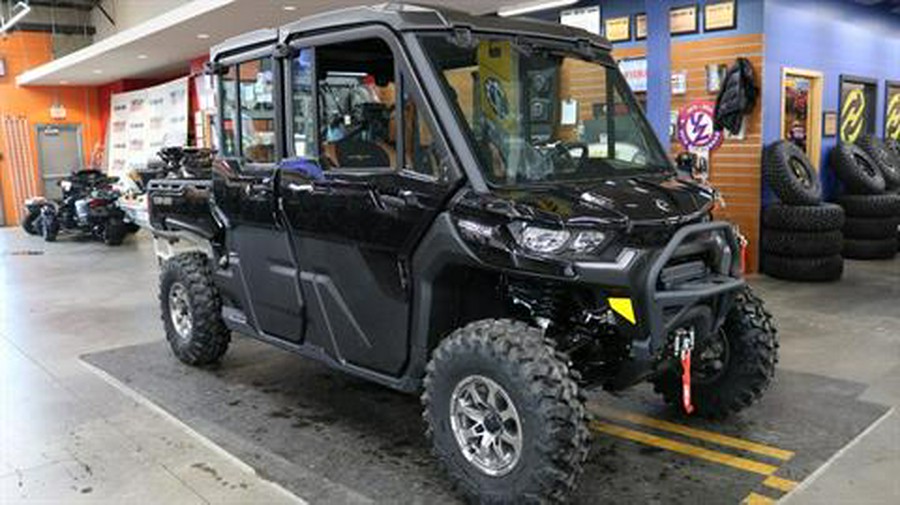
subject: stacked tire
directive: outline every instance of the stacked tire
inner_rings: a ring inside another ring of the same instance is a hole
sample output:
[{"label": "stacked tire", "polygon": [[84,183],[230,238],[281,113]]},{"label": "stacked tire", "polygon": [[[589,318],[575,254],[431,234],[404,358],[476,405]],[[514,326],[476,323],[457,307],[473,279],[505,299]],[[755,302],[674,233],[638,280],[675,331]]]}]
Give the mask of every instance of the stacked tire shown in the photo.
[{"label": "stacked tire", "polygon": [[818,175],[803,151],[788,141],[779,141],[768,146],[764,152],[763,167],[764,176],[768,185],[781,202],[766,206],[763,212],[762,247],[761,270],[769,276],[786,280],[806,282],[830,282],[842,278],[844,264],[841,254],[843,243],[844,212],[840,206],[822,202],[822,188]]},{"label": "stacked tire", "polygon": [[900,196],[896,193],[900,185],[900,158],[877,137],[867,136],[859,139],[856,144],[842,143],[835,147],[831,153],[830,164],[844,186],[844,193],[837,201],[845,211],[846,219],[843,231],[845,238],[842,253],[845,258],[862,260],[893,259],[898,253],[898,226],[900,222]]}]

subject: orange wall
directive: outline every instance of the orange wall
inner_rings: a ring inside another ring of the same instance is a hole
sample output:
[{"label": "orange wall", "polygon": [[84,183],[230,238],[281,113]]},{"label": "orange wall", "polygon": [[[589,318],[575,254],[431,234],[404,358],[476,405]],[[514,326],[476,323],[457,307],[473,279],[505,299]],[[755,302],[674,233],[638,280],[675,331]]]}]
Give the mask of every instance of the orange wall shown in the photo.
[{"label": "orange wall", "polygon": [[[35,139],[35,125],[43,123],[80,124],[83,132],[82,142],[86,164],[95,145],[102,141],[97,89],[92,87],[38,87],[24,88],[15,86],[15,77],[25,71],[52,60],[52,49],[49,33],[15,32],[0,40],[0,58],[6,59],[6,77],[0,77],[0,114],[26,115],[29,124],[32,158],[37,165],[37,155]],[[0,161],[0,189],[3,197],[4,215],[7,225],[17,224],[19,211],[13,199],[11,173],[7,162],[6,145],[0,128],[0,151],[4,158]],[[56,100],[67,109],[67,119],[60,121],[50,119],[50,109]],[[40,167],[35,166],[37,181]]]}]

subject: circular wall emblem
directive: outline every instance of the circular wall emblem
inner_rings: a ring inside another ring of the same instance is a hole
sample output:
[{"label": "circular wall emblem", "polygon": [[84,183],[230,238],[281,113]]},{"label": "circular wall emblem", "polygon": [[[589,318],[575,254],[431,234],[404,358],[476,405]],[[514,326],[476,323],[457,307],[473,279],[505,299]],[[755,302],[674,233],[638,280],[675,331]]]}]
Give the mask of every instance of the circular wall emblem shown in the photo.
[{"label": "circular wall emblem", "polygon": [[853,89],[847,95],[841,110],[841,121],[840,134],[842,142],[855,143],[863,131],[865,120],[864,116],[866,105],[865,95],[862,89]]},{"label": "circular wall emblem", "polygon": [[718,148],[723,140],[723,132],[714,130],[714,118],[715,104],[709,101],[697,100],[684,107],[679,113],[677,124],[677,132],[678,140],[685,149],[690,151],[697,149],[712,151]]},{"label": "circular wall emblem", "polygon": [[485,80],[484,88],[488,102],[492,110],[498,119],[504,120],[509,112],[509,103],[501,83],[496,78],[489,78]]}]

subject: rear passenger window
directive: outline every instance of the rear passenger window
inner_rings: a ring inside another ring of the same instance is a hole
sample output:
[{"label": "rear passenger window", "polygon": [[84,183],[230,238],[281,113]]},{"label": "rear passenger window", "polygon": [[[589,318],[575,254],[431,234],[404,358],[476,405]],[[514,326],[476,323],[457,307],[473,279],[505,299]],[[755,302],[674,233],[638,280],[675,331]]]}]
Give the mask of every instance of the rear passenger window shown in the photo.
[{"label": "rear passenger window", "polygon": [[219,81],[221,102],[220,109],[222,116],[222,127],[221,150],[222,154],[226,156],[238,156],[236,131],[237,127],[236,113],[238,104],[237,97],[237,71],[235,66],[230,66],[226,73],[222,74]]},{"label": "rear passenger window", "polygon": [[276,158],[275,145],[275,117],[274,100],[273,61],[270,57],[241,63],[238,67],[240,79],[240,103],[242,151],[243,157],[252,163],[274,163]]},{"label": "rear passenger window", "polygon": [[394,59],[390,47],[381,39],[374,38],[323,46],[316,49],[317,80],[319,101],[319,124],[320,156],[325,167],[346,169],[363,168],[396,168],[398,155],[398,114]]},{"label": "rear passenger window", "polygon": [[313,51],[309,49],[302,49],[292,62],[292,96],[294,153],[296,157],[312,161],[318,161],[318,151],[315,141],[315,115],[313,87],[314,82],[313,69]]}]

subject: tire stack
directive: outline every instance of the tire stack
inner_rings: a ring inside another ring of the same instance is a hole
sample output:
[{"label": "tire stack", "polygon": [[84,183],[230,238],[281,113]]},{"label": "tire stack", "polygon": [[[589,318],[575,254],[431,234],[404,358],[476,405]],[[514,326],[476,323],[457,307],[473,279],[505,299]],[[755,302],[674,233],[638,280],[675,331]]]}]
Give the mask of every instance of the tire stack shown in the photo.
[{"label": "tire stack", "polygon": [[859,139],[856,144],[841,143],[832,150],[830,160],[831,166],[844,185],[845,193],[836,200],[843,208],[847,217],[844,228],[844,245],[842,253],[845,258],[862,260],[893,259],[898,253],[898,225],[900,221],[900,195],[895,193],[900,186],[900,159],[875,136],[867,136]]},{"label": "tire stack", "polygon": [[788,141],[779,141],[768,146],[764,152],[763,169],[765,180],[781,202],[766,207],[763,212],[762,247],[761,270],[769,276],[786,280],[808,282],[827,282],[839,280],[842,276],[844,263],[841,254],[843,242],[844,212],[840,206],[822,202],[821,185],[818,175],[803,151]]}]

